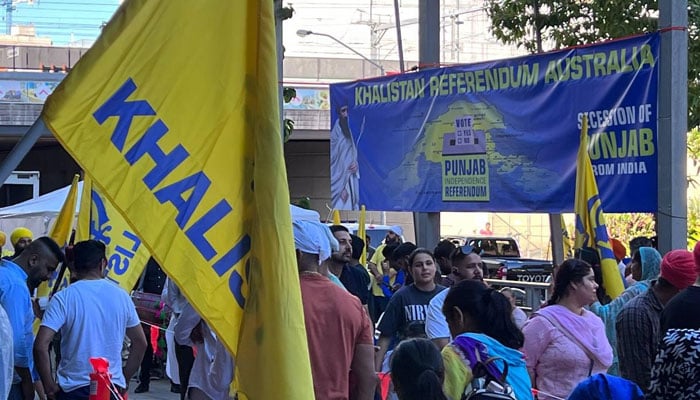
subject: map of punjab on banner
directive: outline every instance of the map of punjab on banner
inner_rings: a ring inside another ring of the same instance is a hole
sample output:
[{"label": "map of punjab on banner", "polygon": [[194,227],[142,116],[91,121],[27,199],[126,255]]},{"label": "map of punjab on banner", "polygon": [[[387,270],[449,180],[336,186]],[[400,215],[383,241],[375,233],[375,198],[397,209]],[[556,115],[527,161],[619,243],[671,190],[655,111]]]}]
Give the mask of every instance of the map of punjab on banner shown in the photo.
[{"label": "map of punjab on banner", "polygon": [[358,209],[361,204],[372,210],[427,211],[573,212],[577,155],[582,116],[588,115],[590,139],[589,151],[605,212],[654,212],[657,207],[657,95],[659,34],[651,34],[594,45],[506,60],[426,70],[418,72],[331,85],[331,192],[334,209]]}]

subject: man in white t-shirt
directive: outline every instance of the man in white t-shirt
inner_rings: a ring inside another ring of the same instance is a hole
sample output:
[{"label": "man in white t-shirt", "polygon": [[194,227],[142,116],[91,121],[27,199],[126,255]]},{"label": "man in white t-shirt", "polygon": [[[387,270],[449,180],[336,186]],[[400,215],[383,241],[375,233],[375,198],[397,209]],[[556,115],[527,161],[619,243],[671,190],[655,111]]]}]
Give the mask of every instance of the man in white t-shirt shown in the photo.
[{"label": "man in white t-shirt", "polygon": [[[147,346],[146,339],[132,300],[123,289],[103,278],[103,271],[107,263],[104,244],[94,239],[77,243],[74,247],[74,260],[72,272],[77,281],[55,295],[49,302],[34,344],[35,362],[48,398],[59,400],[88,400],[90,392],[90,373],[94,370],[89,361],[92,357],[102,357],[108,360],[112,382],[123,394],[128,387],[128,382],[138,369]],[[55,333],[61,331],[61,361],[57,368],[57,383],[51,372],[48,349]],[[124,335],[131,339],[131,347],[126,364],[122,369],[121,353]]]},{"label": "man in white t-shirt", "polygon": [[[426,335],[441,349],[450,342],[450,333],[448,325],[442,310],[443,305],[449,289],[442,291],[432,298],[428,306],[425,325]],[[451,258],[452,266],[452,275],[455,280],[455,284],[460,281],[469,279],[476,280],[483,282],[482,267],[482,262],[481,258],[477,252],[479,249],[473,246],[465,245],[456,249]]]}]

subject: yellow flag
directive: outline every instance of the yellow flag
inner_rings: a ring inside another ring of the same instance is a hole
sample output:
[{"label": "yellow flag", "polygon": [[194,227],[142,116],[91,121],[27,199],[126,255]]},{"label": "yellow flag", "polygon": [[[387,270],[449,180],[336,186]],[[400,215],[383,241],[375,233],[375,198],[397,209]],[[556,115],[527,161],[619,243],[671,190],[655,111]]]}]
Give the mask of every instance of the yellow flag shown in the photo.
[{"label": "yellow flag", "polygon": [[[67,245],[71,235],[75,218],[75,213],[78,189],[79,175],[75,174],[72,183],[65,200],[51,229],[49,235],[59,246],[63,247]],[[36,297],[40,298],[45,297],[49,297],[58,278],[59,270],[57,269],[51,276],[49,280],[41,283],[37,288]],[[59,290],[68,286],[69,278],[69,271],[65,269],[64,274],[59,285]],[[35,319],[33,323],[33,330],[35,334],[37,333],[41,322],[40,319]]]},{"label": "yellow flag", "polygon": [[333,219],[333,224],[336,225],[340,225],[341,223],[340,211],[336,209],[334,210],[333,211],[332,217]]},{"label": "yellow flag", "polygon": [[105,278],[115,282],[127,292],[131,292],[143,272],[149,257],[148,250],[126,221],[110,202],[96,190],[89,175],[85,174],[79,214],[76,241],[91,239],[102,241],[106,246],[108,260]]},{"label": "yellow flag", "polygon": [[[363,241],[366,240],[366,209],[364,205],[362,205],[360,211],[360,215],[357,234]],[[365,242],[365,246],[361,255],[360,260],[360,264],[365,267],[367,266],[367,248],[368,244]]]},{"label": "yellow flag", "polygon": [[562,241],[564,258],[566,259],[572,257],[572,251],[571,240],[569,236],[566,224],[563,215],[560,214],[560,222],[562,229]]},{"label": "yellow flag", "polygon": [[68,243],[72,231],[75,218],[75,213],[77,200],[79,177],[78,173],[74,177],[65,201],[50,231],[49,236],[62,247]]},{"label": "yellow flag", "polygon": [[621,274],[619,272],[607,231],[604,214],[588,151],[588,129],[587,116],[583,115],[581,135],[577,164],[575,206],[576,218],[576,229],[575,248],[579,249],[584,247],[597,248],[601,261],[601,266],[603,277],[603,285],[608,295],[612,298],[619,296],[624,290]]},{"label": "yellow flag", "polygon": [[[77,173],[74,177],[65,201],[49,233],[49,235],[58,245],[62,247],[67,245],[71,235],[75,218],[75,213],[77,200],[79,176]],[[58,269],[48,281],[41,283],[37,290],[37,297],[48,297],[54,286],[58,275]],[[59,288],[64,288],[68,285],[69,275],[67,270],[66,270]]]},{"label": "yellow flag", "polygon": [[92,191],[92,181],[89,175],[84,172],[83,184],[81,194],[81,198],[79,207],[78,218],[76,224],[76,230],[75,243],[90,239],[90,212],[92,205],[91,193]]},{"label": "yellow flag", "polygon": [[123,3],[98,40],[44,104],[43,121],[84,170],[88,172],[100,194],[120,212],[167,274],[173,279],[235,357],[239,399],[313,399],[313,389],[288,202],[289,197],[281,141],[277,85],[273,1],[244,0],[173,0],[167,1],[130,0]]}]

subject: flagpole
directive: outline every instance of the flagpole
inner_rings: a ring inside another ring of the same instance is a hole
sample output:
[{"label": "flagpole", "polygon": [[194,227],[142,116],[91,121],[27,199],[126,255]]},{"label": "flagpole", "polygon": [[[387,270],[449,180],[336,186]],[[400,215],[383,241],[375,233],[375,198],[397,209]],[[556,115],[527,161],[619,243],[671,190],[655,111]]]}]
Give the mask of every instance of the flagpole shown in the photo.
[{"label": "flagpole", "polygon": [[563,234],[561,220],[561,214],[549,214],[549,220],[551,235],[552,255],[553,265],[560,265],[564,261],[563,240]]},{"label": "flagpole", "polygon": [[11,174],[18,166],[34,145],[42,135],[47,135],[52,136],[49,130],[48,130],[41,117],[39,117],[13,148],[6,158],[0,165],[0,185],[1,187]]}]

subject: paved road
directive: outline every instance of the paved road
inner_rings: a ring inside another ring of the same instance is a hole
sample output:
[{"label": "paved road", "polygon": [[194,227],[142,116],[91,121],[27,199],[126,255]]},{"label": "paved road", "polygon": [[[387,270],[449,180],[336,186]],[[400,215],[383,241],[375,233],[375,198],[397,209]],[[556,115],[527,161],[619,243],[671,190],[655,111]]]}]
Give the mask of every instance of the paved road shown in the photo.
[{"label": "paved road", "polygon": [[134,393],[134,389],[138,386],[137,380],[132,380],[129,386],[129,391],[128,400],[179,400],[179,394],[170,392],[170,381],[167,379],[160,379],[158,380],[151,380],[149,392],[141,393],[138,394]]}]

